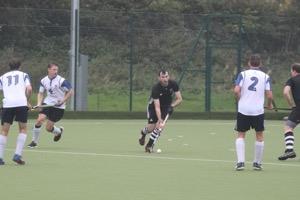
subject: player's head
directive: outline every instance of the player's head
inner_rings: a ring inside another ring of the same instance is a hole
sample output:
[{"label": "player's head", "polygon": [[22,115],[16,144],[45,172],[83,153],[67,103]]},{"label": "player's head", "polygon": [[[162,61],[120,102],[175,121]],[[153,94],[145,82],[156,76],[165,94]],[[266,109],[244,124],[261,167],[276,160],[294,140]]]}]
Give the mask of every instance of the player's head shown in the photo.
[{"label": "player's head", "polygon": [[261,58],[259,54],[252,54],[249,59],[249,61],[248,65],[251,67],[260,67],[261,65]]},{"label": "player's head", "polygon": [[48,63],[48,76],[51,78],[55,77],[58,73],[58,65],[54,63],[50,63],[49,65]]},{"label": "player's head", "polygon": [[10,70],[16,70],[20,69],[21,63],[21,61],[16,59],[14,59],[9,62],[9,66]]},{"label": "player's head", "polygon": [[296,76],[296,75],[300,74],[300,63],[293,63],[291,66],[291,74],[292,76]]},{"label": "player's head", "polygon": [[169,79],[169,75],[168,71],[162,69],[162,70],[159,71],[158,76],[159,82],[162,84],[160,85],[167,86],[168,84]]}]

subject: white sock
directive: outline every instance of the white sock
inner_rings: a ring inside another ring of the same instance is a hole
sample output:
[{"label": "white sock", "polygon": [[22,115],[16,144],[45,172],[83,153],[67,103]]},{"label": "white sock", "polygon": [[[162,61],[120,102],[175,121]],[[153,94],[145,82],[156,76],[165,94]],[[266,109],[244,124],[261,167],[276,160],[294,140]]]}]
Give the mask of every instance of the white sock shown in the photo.
[{"label": "white sock", "polygon": [[261,164],[263,155],[264,147],[264,141],[261,142],[257,141],[255,143],[255,154],[253,163],[254,162],[255,162],[259,164]]},{"label": "white sock", "polygon": [[237,162],[245,162],[245,140],[242,138],[237,138],[235,144],[236,142],[236,150],[237,158]]},{"label": "white sock", "polygon": [[56,135],[61,133],[61,129],[55,126],[54,127],[52,133]]},{"label": "white sock", "polygon": [[4,151],[7,141],[7,136],[0,135],[0,158],[2,158],[3,160],[4,156]]},{"label": "white sock", "polygon": [[37,128],[34,126],[33,130],[32,141],[35,141],[33,142],[38,143],[41,130],[41,127]]},{"label": "white sock", "polygon": [[16,154],[21,156],[22,154],[23,148],[26,141],[27,135],[28,134],[23,133],[19,133],[18,138],[17,136],[17,141],[15,153]]}]

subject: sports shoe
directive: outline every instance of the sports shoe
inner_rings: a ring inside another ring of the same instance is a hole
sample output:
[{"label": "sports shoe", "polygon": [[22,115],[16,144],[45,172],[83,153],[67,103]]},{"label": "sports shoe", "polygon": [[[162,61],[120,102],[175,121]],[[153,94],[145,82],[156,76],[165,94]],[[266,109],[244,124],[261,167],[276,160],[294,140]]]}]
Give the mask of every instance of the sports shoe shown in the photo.
[{"label": "sports shoe", "polygon": [[0,160],[0,165],[4,165],[5,163],[1,157]]},{"label": "sports shoe", "polygon": [[150,146],[146,145],[145,148],[145,152],[148,153],[152,153],[153,151],[153,146]]},{"label": "sports shoe", "polygon": [[296,157],[296,153],[293,151],[288,151],[290,152],[286,152],[282,155],[278,157],[278,160],[286,160],[290,158],[295,158]]},{"label": "sports shoe", "polygon": [[139,138],[139,143],[142,147],[145,143],[146,134],[144,134],[142,130],[141,132],[141,138]]},{"label": "sports shoe", "polygon": [[37,142],[36,144],[33,140],[30,144],[29,143],[27,147],[29,148],[33,148],[37,147]]},{"label": "sports shoe", "polygon": [[61,133],[58,134],[54,136],[53,141],[54,139],[54,143],[55,142],[59,141],[63,133],[64,129],[63,127],[60,127]]},{"label": "sports shoe", "polygon": [[253,169],[258,171],[262,170],[262,168],[261,164],[260,164],[256,162],[254,162],[253,165]]},{"label": "sports shoe", "polygon": [[240,162],[238,164],[237,162],[235,169],[237,170],[235,171],[240,171],[244,170],[245,166],[244,162]]},{"label": "sports shoe", "polygon": [[21,155],[15,154],[12,160],[16,163],[20,165],[25,165],[25,160],[24,162],[21,158],[23,157],[19,156]]}]

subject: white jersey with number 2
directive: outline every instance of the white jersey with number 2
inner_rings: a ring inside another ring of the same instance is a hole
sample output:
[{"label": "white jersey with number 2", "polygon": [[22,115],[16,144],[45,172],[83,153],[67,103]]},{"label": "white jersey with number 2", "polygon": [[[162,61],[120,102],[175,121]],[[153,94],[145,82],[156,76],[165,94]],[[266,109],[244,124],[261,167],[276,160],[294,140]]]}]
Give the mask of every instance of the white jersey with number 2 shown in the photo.
[{"label": "white jersey with number 2", "polygon": [[251,69],[243,71],[239,74],[237,80],[236,78],[235,85],[241,86],[241,95],[238,104],[238,112],[244,115],[256,116],[264,113],[264,105],[265,91],[267,90],[271,90],[271,88],[270,77],[265,73],[257,69]]},{"label": "white jersey with number 2", "polygon": [[26,87],[30,85],[29,75],[25,73],[17,70],[15,70],[6,73],[0,77],[0,90],[3,90],[3,97],[4,95],[3,102],[3,107],[5,108],[18,107],[23,106],[27,106]]}]

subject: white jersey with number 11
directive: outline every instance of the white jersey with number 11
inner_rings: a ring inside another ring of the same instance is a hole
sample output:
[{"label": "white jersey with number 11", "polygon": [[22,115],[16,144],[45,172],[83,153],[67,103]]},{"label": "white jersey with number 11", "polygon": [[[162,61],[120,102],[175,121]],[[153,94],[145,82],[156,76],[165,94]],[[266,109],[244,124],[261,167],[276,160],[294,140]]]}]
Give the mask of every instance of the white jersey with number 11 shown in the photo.
[{"label": "white jersey with number 11", "polygon": [[26,87],[30,85],[29,75],[25,73],[17,70],[15,70],[6,73],[0,77],[0,90],[3,90],[3,96],[4,94],[3,103],[3,107],[5,108],[18,107],[23,106],[27,106]]}]

